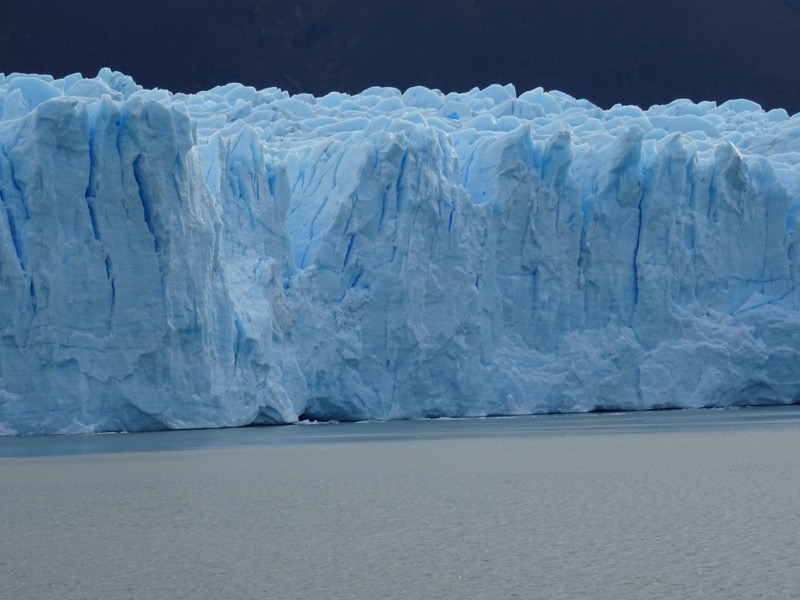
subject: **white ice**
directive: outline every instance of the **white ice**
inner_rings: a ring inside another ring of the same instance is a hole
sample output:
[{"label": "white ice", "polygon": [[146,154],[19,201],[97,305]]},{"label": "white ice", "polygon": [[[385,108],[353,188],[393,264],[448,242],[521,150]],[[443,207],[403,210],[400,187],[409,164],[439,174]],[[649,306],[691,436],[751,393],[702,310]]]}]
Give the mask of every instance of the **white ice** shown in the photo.
[{"label": "white ice", "polygon": [[352,420],[781,403],[800,402],[800,263],[800,118],[740,99],[720,104],[682,100],[648,109],[618,105],[607,111],[564,94],[536,89],[518,95],[511,85],[447,94],[423,88],[371,88],[355,96],[333,93],[320,98],[232,84],[192,96],[139,88],[129,77],[103,69],[96,78],[0,75],[0,435],[226,426],[328,419]]}]

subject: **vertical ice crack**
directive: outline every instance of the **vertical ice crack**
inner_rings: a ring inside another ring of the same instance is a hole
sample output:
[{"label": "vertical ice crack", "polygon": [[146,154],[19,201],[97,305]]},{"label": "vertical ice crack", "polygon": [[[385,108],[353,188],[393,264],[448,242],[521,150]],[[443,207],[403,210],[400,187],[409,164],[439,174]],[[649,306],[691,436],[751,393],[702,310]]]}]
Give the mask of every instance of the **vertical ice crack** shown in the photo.
[{"label": "vertical ice crack", "polygon": [[645,186],[643,186],[641,196],[638,205],[638,220],[636,240],[633,253],[632,269],[633,299],[633,306],[635,307],[638,303],[639,294],[638,271],[638,256],[642,234],[643,220],[643,206],[645,195]]},{"label": "vertical ice crack", "polygon": [[29,288],[29,292],[33,314],[36,315],[37,309],[37,301],[36,290],[33,278],[31,278]]},{"label": "vertical ice crack", "polygon": [[146,183],[143,178],[141,164],[142,156],[140,155],[133,161],[133,172],[142,206],[145,223],[154,241],[154,249],[157,254],[160,250],[160,243],[156,234],[154,224],[152,218],[152,201],[146,189]]},{"label": "vertical ice crack", "polygon": [[448,249],[448,253],[451,253],[453,249],[452,231],[455,207],[451,205],[451,208],[448,219],[448,232],[447,237]]},{"label": "vertical ice crack", "polygon": [[391,182],[385,186],[384,192],[381,198],[380,213],[378,223],[378,233],[380,233],[383,228],[389,191],[391,188]]},{"label": "vertical ice crack", "polygon": [[355,234],[352,234],[347,248],[346,253],[344,258],[342,270],[346,268],[349,262],[350,255],[354,244]]},{"label": "vertical ice crack", "polygon": [[88,188],[85,197],[86,201],[92,229],[95,240],[100,241],[100,235],[97,221],[95,204],[94,203],[94,199],[89,193]]},{"label": "vertical ice crack", "polygon": [[[21,271],[27,273],[25,255],[22,242],[18,231],[14,208],[11,204],[10,200],[4,196],[0,189],[0,203],[4,206],[8,223],[9,231],[12,243]],[[3,153],[4,163],[8,165],[11,183],[19,196],[19,203],[22,209],[22,215],[23,219],[29,219],[29,213],[24,201],[24,197],[21,187],[15,177],[14,172],[13,165],[9,157],[4,150],[0,150]]]},{"label": "vertical ice crack", "polygon": [[100,240],[100,235],[97,221],[95,201],[97,194],[97,185],[96,181],[97,161],[95,154],[94,139],[94,132],[91,131],[89,137],[89,159],[90,163],[89,174],[89,178],[84,196],[86,201],[92,229],[95,240]]},{"label": "vertical ice crack", "polygon": [[[6,212],[12,244],[21,270],[27,273],[26,266],[26,261],[25,261],[21,243],[13,214],[8,206],[6,206]],[[2,201],[2,196],[0,196],[0,201]]]},{"label": "vertical ice crack", "polygon": [[106,275],[111,287],[111,303],[110,312],[113,317],[115,307],[116,293],[116,287],[115,278],[113,274],[113,268],[112,263],[110,258],[107,254],[104,261]]},{"label": "vertical ice crack", "polygon": [[245,335],[243,326],[240,319],[236,317],[234,322],[235,330],[235,336],[233,349],[234,359],[234,370],[238,365],[239,359],[242,349]]},{"label": "vertical ice crack", "polygon": [[404,208],[405,203],[404,200],[405,186],[403,182],[405,178],[407,160],[411,150],[406,150],[401,160],[396,179],[397,183],[396,205],[395,207],[397,216],[401,213]]}]

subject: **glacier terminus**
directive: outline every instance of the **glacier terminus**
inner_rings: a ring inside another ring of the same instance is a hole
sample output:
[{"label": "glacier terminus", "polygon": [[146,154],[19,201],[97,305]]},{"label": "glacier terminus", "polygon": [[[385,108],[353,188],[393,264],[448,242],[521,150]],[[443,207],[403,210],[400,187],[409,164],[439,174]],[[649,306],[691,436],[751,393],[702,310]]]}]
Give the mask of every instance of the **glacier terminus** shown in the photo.
[{"label": "glacier terminus", "polygon": [[721,104],[681,100],[648,109],[618,105],[606,110],[559,92],[496,85],[463,93],[374,87],[356,95],[333,93],[320,97],[231,84],[193,95],[143,89],[125,75],[104,68],[95,78],[0,74],[0,435],[21,435],[235,426],[315,420],[356,420],[800,403],[800,117],[735,99]]}]

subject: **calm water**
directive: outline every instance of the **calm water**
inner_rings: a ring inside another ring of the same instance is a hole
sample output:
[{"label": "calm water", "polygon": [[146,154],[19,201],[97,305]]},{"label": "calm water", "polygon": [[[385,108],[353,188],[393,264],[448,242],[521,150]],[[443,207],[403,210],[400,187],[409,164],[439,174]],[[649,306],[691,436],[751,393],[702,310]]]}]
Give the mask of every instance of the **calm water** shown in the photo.
[{"label": "calm water", "polygon": [[476,598],[709,599],[800,598],[800,407],[782,408],[325,425],[229,430],[14,439],[0,437],[0,599],[261,598],[277,599]]}]

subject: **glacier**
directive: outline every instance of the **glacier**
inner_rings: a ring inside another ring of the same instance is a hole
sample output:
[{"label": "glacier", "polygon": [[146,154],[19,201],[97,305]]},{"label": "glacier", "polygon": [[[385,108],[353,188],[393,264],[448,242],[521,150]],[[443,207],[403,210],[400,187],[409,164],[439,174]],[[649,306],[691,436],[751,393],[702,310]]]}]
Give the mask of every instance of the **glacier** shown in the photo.
[{"label": "glacier", "polygon": [[143,89],[125,75],[105,68],[95,77],[0,74],[0,435],[19,435],[238,426],[316,420],[394,419],[800,403],[800,245],[800,117],[738,99],[719,104],[681,100],[648,109],[618,105],[607,110],[560,92],[537,89],[518,94],[511,84],[448,94],[428,89],[371,88],[358,95],[332,93],[322,97],[231,84],[193,95]]}]

